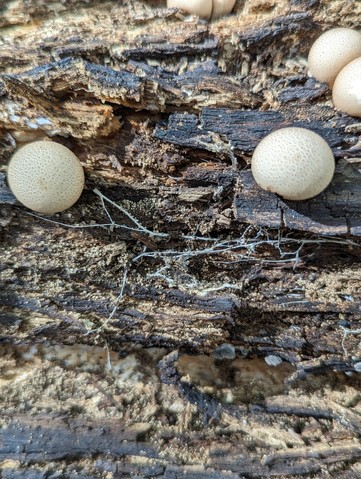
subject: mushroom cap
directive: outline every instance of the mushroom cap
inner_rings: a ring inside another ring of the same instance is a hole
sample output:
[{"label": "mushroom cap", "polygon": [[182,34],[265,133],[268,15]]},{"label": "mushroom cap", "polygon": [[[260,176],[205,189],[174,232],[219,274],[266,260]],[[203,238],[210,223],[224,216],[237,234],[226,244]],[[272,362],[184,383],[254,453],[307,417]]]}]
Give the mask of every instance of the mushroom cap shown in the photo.
[{"label": "mushroom cap", "polygon": [[358,31],[347,28],[335,28],[325,32],[315,41],[310,50],[308,58],[308,67],[311,74],[319,81],[329,83],[331,87],[339,71],[350,62],[361,55],[361,35]]},{"label": "mushroom cap", "polygon": [[67,147],[52,141],[36,141],[22,147],[14,153],[8,165],[7,178],[10,188],[17,199],[25,206],[37,212],[51,214],[63,211],[71,206],[80,198],[84,185],[84,171],[77,157]]},{"label": "mushroom cap", "polygon": [[259,143],[254,152],[251,165],[255,181],[264,189],[276,193],[289,200],[303,200],[311,198],[322,192],[331,181],[335,168],[335,163],[332,151],[324,139],[314,132],[304,128],[290,127],[277,130],[268,135]]},{"label": "mushroom cap", "polygon": [[208,19],[211,17],[212,9],[212,0],[167,0],[167,8],[178,8],[183,10],[188,13],[196,15],[203,18]]},{"label": "mushroom cap", "polygon": [[332,94],[334,107],[352,116],[361,117],[361,58],[357,58],[344,67],[337,76],[333,86]]},{"label": "mushroom cap", "polygon": [[215,19],[231,13],[232,10],[235,4],[235,0],[213,0],[212,19]]}]

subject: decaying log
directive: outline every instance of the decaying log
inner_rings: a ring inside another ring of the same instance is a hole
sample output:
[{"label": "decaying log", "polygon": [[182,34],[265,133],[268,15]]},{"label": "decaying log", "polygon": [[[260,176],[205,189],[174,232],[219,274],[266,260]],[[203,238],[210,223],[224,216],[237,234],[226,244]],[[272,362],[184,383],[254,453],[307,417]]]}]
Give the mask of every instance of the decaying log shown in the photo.
[{"label": "decaying log", "polygon": [[[322,31],[335,25],[359,27],[360,2],[307,0],[238,0],[231,16],[209,23],[165,7],[165,1],[0,1],[0,239],[1,413],[0,478],[182,478],[213,479],[324,477],[361,478],[360,368],[361,154],[359,120],[333,109],[330,89],[307,75],[306,57],[310,44]],[[250,159],[255,146],[270,131],[289,125],[311,128],[327,140],[337,160],[336,175],[326,191],[310,201],[290,202],[258,188],[250,173]],[[86,171],[86,188],[77,205],[52,217],[32,213],[18,203],[6,185],[6,165],[14,150],[27,142],[47,138],[63,143],[78,156]]]}]

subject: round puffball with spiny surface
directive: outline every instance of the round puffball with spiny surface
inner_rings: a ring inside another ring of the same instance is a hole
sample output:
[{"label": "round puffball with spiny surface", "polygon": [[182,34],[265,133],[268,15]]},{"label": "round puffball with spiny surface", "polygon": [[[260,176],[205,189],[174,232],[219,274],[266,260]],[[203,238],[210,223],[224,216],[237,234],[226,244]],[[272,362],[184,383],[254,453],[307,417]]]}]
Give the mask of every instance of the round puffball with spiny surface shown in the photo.
[{"label": "round puffball with spiny surface", "polygon": [[167,0],[167,8],[178,8],[190,14],[197,15],[202,18],[207,19],[211,18],[212,10],[212,0]]},{"label": "round puffball with spiny surface", "polygon": [[331,87],[339,72],[350,62],[361,55],[361,35],[358,31],[347,28],[335,28],[325,32],[315,41],[310,50],[308,58],[308,67],[311,75],[321,82],[327,82]]},{"label": "round puffball with spiny surface", "polygon": [[344,67],[337,76],[333,86],[332,95],[334,107],[352,116],[361,117],[361,58],[357,58]]},{"label": "round puffball with spiny surface", "polygon": [[268,135],[259,143],[254,152],[251,163],[252,173],[256,182],[264,189],[278,194],[289,200],[303,200],[311,198],[322,192],[330,184],[335,168],[335,163],[332,151],[324,139],[314,132],[304,128],[290,127],[277,130]]},{"label": "round puffball with spiny surface", "polygon": [[235,4],[235,0],[213,0],[212,17],[212,19],[216,19],[228,14],[231,13],[232,10]]},{"label": "round puffball with spiny surface", "polygon": [[37,212],[48,214],[52,214],[66,210],[78,200],[83,190],[84,184],[84,171],[78,159],[67,147],[52,141],[37,141],[27,144],[16,151],[10,160],[7,173],[7,178],[10,188],[17,199],[25,206]]}]

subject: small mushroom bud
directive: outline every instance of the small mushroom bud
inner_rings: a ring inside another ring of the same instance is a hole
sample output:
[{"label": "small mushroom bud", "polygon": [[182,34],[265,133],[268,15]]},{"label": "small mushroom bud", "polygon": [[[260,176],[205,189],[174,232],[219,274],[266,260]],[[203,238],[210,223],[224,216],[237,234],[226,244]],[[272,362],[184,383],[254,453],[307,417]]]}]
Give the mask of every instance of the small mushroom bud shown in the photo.
[{"label": "small mushroom bud", "polygon": [[188,13],[195,15],[208,20],[211,16],[212,10],[212,0],[167,0],[167,8],[178,8],[183,10]]},{"label": "small mushroom bud", "polygon": [[235,4],[235,0],[213,0],[212,19],[215,19],[231,13],[232,10]]},{"label": "small mushroom bud", "polygon": [[347,28],[335,28],[325,32],[315,41],[310,50],[308,58],[308,67],[311,75],[321,82],[327,82],[331,87],[339,72],[350,62],[361,55],[361,35],[358,31]]},{"label": "small mushroom bud", "polygon": [[345,66],[340,72],[336,78],[333,87],[332,95],[335,108],[336,108],[352,116],[361,117],[361,58],[357,58]]},{"label": "small mushroom bud", "polygon": [[27,144],[16,151],[10,160],[7,173],[7,178],[9,186],[16,198],[25,206],[40,213],[53,214],[65,210],[70,207],[80,198],[84,185],[84,174],[83,169],[77,157],[67,147],[52,141],[37,141]]},{"label": "small mushroom bud", "polygon": [[332,151],[326,142],[317,134],[307,129],[295,127],[290,127],[277,130],[268,135],[259,143],[254,152],[251,163],[252,173],[256,182],[264,189],[276,193],[289,200],[303,200],[311,198],[322,192],[331,181],[335,168],[335,163]]}]

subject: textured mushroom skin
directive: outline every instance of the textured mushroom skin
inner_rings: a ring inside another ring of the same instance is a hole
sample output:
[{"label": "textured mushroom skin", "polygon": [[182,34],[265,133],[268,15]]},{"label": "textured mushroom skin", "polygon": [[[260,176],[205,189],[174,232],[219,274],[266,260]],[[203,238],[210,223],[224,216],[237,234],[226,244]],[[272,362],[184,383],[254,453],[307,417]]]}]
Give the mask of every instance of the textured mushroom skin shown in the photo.
[{"label": "textured mushroom skin", "polygon": [[310,50],[308,58],[308,67],[311,75],[315,77],[318,81],[327,82],[331,86],[340,70],[353,60],[361,55],[361,33],[348,28],[335,28],[325,32],[315,41]]},{"label": "textured mushroom skin", "polygon": [[8,183],[13,193],[20,202],[27,207],[39,213],[52,214],[62,211],[70,207],[80,198],[84,185],[84,174],[83,169],[77,157],[67,148],[61,144],[50,141],[38,141],[28,144],[16,151],[9,162],[7,176]]},{"label": "textured mushroom skin", "polygon": [[167,8],[178,8],[183,10],[191,14],[197,15],[202,18],[209,19],[211,15],[212,11],[212,0],[167,0]]},{"label": "textured mushroom skin", "polygon": [[256,182],[264,189],[276,193],[289,200],[303,200],[311,198],[322,192],[330,183],[334,173],[335,163],[332,151],[326,142],[318,134],[303,128],[291,127],[274,131],[262,140],[255,149],[252,159],[252,173]]},{"label": "textured mushroom skin", "polygon": [[229,14],[232,10],[235,4],[235,0],[213,0],[212,19],[216,19],[222,16]]},{"label": "textured mushroom skin", "polygon": [[336,78],[332,92],[334,107],[352,116],[361,117],[361,58],[357,58],[343,68]]}]

